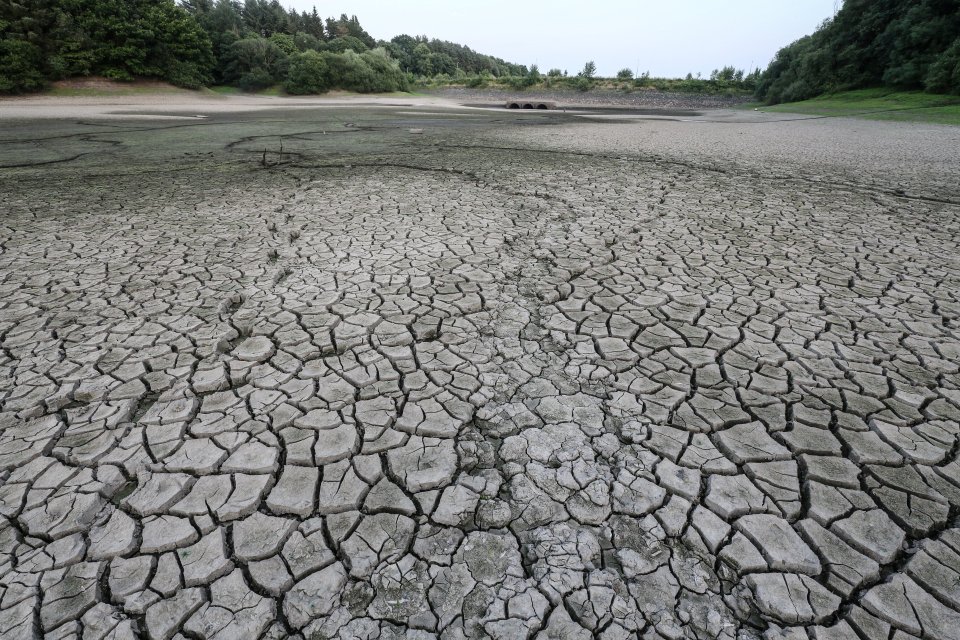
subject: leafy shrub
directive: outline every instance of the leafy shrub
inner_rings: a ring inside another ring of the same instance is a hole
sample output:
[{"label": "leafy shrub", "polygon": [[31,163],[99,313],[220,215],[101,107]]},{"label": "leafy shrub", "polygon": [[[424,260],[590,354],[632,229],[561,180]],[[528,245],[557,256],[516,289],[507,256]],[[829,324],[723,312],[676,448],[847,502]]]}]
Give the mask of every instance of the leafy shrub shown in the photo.
[{"label": "leafy shrub", "polygon": [[226,52],[224,74],[227,81],[236,84],[247,91],[268,87],[285,78],[288,65],[288,56],[272,41],[262,38],[247,38],[233,43]]},{"label": "leafy shrub", "polygon": [[372,71],[375,78],[373,91],[382,92],[405,91],[408,87],[406,75],[402,71],[396,61],[392,60],[386,50],[382,48],[377,48],[364,53],[360,57]]},{"label": "leafy shrub", "polygon": [[237,86],[246,91],[255,91],[267,88],[275,84],[275,77],[263,68],[257,68],[243,74],[236,82]]},{"label": "leafy shrub", "polygon": [[960,38],[957,38],[951,47],[946,50],[930,67],[924,82],[926,90],[931,92],[960,94]]},{"label": "leafy shrub", "polygon": [[296,54],[299,50],[296,44],[294,37],[288,34],[282,33],[275,33],[270,36],[269,40],[288,56]]},{"label": "leafy shrub", "polygon": [[288,93],[300,95],[309,94],[318,94],[326,92],[330,87],[330,72],[323,54],[315,51],[307,51],[293,58],[289,68],[285,89]]},{"label": "leafy shrub", "polygon": [[524,76],[515,76],[507,77],[502,79],[511,89],[518,90],[525,90],[535,85],[539,79],[529,75]]},{"label": "leafy shrub", "polygon": [[391,60],[383,49],[379,49],[359,54],[351,50],[339,54],[325,52],[321,54],[328,67],[331,86],[363,93],[400,91],[407,89],[407,79],[395,61]]},{"label": "leafy shrub", "polygon": [[634,74],[632,70],[628,68],[624,68],[617,72],[617,79],[622,80],[629,80],[633,79]]},{"label": "leafy shrub", "polygon": [[188,89],[199,89],[209,83],[210,79],[209,73],[195,65],[177,60],[170,63],[167,70],[167,79],[171,84]]},{"label": "leafy shrub", "polygon": [[295,45],[298,51],[319,50],[323,42],[311,34],[304,32],[298,32],[293,37]]},{"label": "leafy shrub", "polygon": [[349,36],[343,36],[326,43],[325,50],[336,53],[343,53],[349,50],[358,53],[363,53],[369,50],[366,44],[357,37]]},{"label": "leafy shrub", "polygon": [[592,86],[592,82],[588,78],[584,77],[577,77],[574,82],[574,88],[579,91],[586,92],[590,90]]},{"label": "leafy shrub", "polygon": [[46,84],[45,79],[41,71],[42,56],[39,48],[32,44],[21,40],[0,40],[0,93],[19,93],[41,89]]}]

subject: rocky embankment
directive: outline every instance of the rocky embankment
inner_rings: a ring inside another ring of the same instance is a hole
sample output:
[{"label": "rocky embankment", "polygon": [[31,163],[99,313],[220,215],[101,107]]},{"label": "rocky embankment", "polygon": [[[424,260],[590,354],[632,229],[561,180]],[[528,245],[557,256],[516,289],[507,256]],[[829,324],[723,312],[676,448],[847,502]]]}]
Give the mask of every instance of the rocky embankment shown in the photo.
[{"label": "rocky embankment", "polygon": [[433,95],[462,102],[466,104],[497,103],[512,99],[553,101],[562,106],[576,106],[599,107],[605,106],[676,109],[699,109],[726,108],[749,102],[750,96],[737,95],[737,96],[665,92],[653,90],[641,90],[628,93],[620,91],[596,90],[585,92],[565,90],[549,90],[509,91],[494,89],[447,88],[429,92]]}]

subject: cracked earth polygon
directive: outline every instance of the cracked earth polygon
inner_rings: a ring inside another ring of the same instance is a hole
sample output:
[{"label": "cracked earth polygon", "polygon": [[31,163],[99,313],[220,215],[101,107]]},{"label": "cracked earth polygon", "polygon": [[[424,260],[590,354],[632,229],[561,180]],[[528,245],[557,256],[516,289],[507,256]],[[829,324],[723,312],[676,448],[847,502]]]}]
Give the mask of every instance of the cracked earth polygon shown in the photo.
[{"label": "cracked earth polygon", "polygon": [[[960,330],[960,199],[915,173],[885,171],[895,190],[852,162],[831,181],[815,174],[821,158],[726,158],[719,148],[686,161],[676,144],[657,156],[601,136],[617,130],[650,141],[678,123],[579,121],[571,116],[413,115],[370,109],[221,115],[206,121],[34,122],[4,129],[0,232],[0,630],[3,638],[418,638],[960,639]],[[910,127],[845,121],[808,127]]]}]

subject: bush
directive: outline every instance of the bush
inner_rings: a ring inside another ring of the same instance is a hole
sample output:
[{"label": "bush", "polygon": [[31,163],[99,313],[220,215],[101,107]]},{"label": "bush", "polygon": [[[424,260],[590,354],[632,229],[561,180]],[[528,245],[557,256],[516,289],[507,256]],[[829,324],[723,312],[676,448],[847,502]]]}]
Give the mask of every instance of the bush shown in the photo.
[{"label": "bush", "polygon": [[524,90],[535,85],[539,79],[529,75],[524,76],[513,76],[502,79],[511,89],[518,90]]},{"label": "bush", "polygon": [[588,78],[584,77],[577,77],[574,82],[574,88],[579,91],[584,92],[589,91],[592,87],[592,82]]},{"label": "bush", "polygon": [[327,52],[321,53],[329,70],[330,86],[363,93],[400,91],[407,89],[407,79],[396,62],[390,59],[384,50],[379,49],[360,54],[350,50],[340,54]]},{"label": "bush", "polygon": [[931,65],[924,83],[926,91],[937,93],[947,93],[960,94],[960,37]]},{"label": "bush", "polygon": [[171,84],[188,89],[199,89],[206,85],[210,79],[209,74],[203,69],[194,64],[186,63],[178,60],[170,63],[167,70],[167,79]]},{"label": "bush", "polygon": [[373,72],[375,79],[373,91],[382,92],[404,91],[408,89],[407,78],[400,68],[398,63],[391,58],[384,48],[377,48],[360,55],[361,58]]},{"label": "bush", "polygon": [[297,49],[302,52],[309,50],[320,50],[322,43],[317,37],[305,32],[299,32],[294,35],[294,43]]},{"label": "bush", "polygon": [[227,82],[234,83],[246,90],[253,90],[268,87],[279,82],[287,76],[288,57],[275,43],[263,38],[247,38],[233,43],[226,52],[224,76]]},{"label": "bush", "polygon": [[269,40],[288,56],[296,54],[299,50],[296,44],[294,37],[288,34],[282,33],[275,33],[270,36]]},{"label": "bush", "polygon": [[264,69],[258,68],[250,71],[242,75],[236,82],[237,86],[246,91],[255,91],[267,88],[275,84],[275,78],[268,72]]},{"label": "bush", "polygon": [[44,87],[46,83],[45,79],[40,70],[42,58],[39,48],[32,44],[21,40],[0,40],[0,93],[19,93],[38,90]]},{"label": "bush", "polygon": [[330,87],[330,72],[323,55],[315,51],[307,51],[294,57],[290,66],[287,80],[285,84],[285,89],[288,93],[300,95],[325,93]]},{"label": "bush", "polygon": [[343,36],[326,43],[325,50],[335,53],[344,53],[349,50],[358,53],[363,53],[369,50],[366,44],[358,38],[351,36]]},{"label": "bush", "polygon": [[[651,84],[651,80],[649,71],[646,71],[634,80],[634,86],[639,87],[645,87]],[[692,79],[692,75],[688,74],[688,79]]]},{"label": "bush", "polygon": [[628,68],[624,68],[617,72],[617,79],[622,80],[632,80],[634,75],[632,70]]}]

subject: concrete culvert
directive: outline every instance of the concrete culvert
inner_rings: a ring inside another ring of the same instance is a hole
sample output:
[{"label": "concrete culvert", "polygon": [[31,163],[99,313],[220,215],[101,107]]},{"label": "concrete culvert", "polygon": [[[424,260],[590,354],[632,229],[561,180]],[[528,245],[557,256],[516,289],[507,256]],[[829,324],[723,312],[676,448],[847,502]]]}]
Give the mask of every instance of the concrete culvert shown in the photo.
[{"label": "concrete culvert", "polygon": [[520,108],[519,104],[515,103],[509,103],[508,106],[509,109],[518,109]]},{"label": "concrete culvert", "polygon": [[528,103],[526,103],[523,105],[523,109],[532,109],[534,108],[532,104]]},{"label": "concrete culvert", "polygon": [[539,110],[547,110],[548,108],[547,104],[539,103],[536,108]]}]

